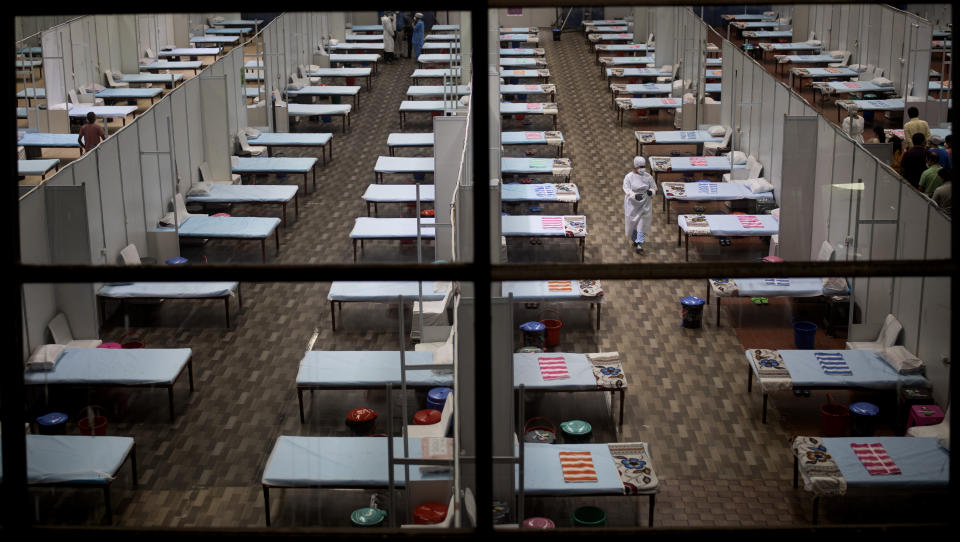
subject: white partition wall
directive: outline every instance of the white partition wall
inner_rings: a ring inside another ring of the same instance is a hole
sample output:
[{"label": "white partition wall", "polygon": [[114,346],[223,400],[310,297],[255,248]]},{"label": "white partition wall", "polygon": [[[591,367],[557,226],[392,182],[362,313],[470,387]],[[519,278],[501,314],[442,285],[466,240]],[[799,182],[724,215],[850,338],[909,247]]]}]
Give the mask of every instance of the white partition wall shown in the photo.
[{"label": "white partition wall", "polygon": [[670,7],[657,6],[659,7],[653,8],[656,32],[655,47],[655,54],[656,64],[659,66],[675,64],[680,61],[677,50],[678,41],[677,30],[677,20],[680,8],[670,6]]}]

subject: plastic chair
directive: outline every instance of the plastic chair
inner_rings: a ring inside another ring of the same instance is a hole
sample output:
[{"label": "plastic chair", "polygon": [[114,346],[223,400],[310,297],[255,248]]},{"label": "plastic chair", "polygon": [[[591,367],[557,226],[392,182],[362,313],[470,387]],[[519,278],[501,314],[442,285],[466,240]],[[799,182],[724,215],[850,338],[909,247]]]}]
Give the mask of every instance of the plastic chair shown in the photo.
[{"label": "plastic chair", "polygon": [[718,143],[707,142],[703,144],[703,151],[705,155],[712,156],[716,156],[723,152],[728,152],[730,149],[730,145],[732,137],[732,130],[730,127],[726,127],[726,132],[722,141]]},{"label": "plastic chair", "polygon": [[231,180],[219,179],[215,179],[209,169],[209,165],[207,162],[203,162],[199,167],[200,178],[201,182],[206,182],[206,183],[227,185],[240,184],[241,180],[241,174],[231,174]]},{"label": "plastic chair", "polygon": [[202,213],[190,213],[186,208],[182,194],[178,193],[174,197],[174,204],[177,217],[178,223],[182,224],[186,219],[195,216],[201,217],[209,215]]},{"label": "plastic chair", "polygon": [[941,423],[932,425],[922,426],[914,426],[907,429],[906,436],[921,438],[938,438],[949,439],[950,431],[950,406],[948,405]]},{"label": "plastic chair", "polygon": [[832,56],[835,56],[835,54],[840,54],[841,61],[834,63],[829,63],[828,67],[840,68],[841,67],[846,67],[850,59],[851,55],[851,51],[845,51],[840,50],[836,51],[832,51],[828,53]]},{"label": "plastic chair", "polygon": [[122,249],[121,248],[120,255],[121,259],[124,265],[140,265],[142,262],[137,248],[135,244],[130,244]]},{"label": "plastic chair", "polygon": [[72,332],[66,317],[63,313],[58,313],[48,324],[47,328],[51,334],[55,344],[65,345],[71,348],[95,348],[101,344],[101,340],[91,339],[93,340],[77,339],[73,338]]},{"label": "plastic chair", "polygon": [[725,182],[729,182],[733,180],[748,180],[761,178],[763,167],[761,163],[752,155],[748,155],[744,169],[736,169],[731,173],[726,173],[722,175],[722,180]]},{"label": "plastic chair", "polygon": [[865,342],[846,342],[847,349],[863,349],[882,350],[894,346],[903,327],[893,314],[888,314],[885,319],[878,336],[875,341]]},{"label": "plastic chair", "polygon": [[104,72],[105,79],[108,87],[115,88],[128,88],[130,83],[115,80],[112,70],[106,69]]},{"label": "plastic chair", "polygon": [[268,148],[265,146],[252,146],[248,143],[245,131],[244,130],[240,130],[237,135],[237,140],[241,149],[239,154],[242,156],[258,157],[266,154]]}]

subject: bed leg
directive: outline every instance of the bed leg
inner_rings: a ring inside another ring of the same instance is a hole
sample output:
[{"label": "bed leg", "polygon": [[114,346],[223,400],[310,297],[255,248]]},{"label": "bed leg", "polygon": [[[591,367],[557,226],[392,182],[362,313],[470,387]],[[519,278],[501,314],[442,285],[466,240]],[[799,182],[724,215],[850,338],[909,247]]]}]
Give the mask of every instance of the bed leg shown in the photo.
[{"label": "bed leg", "polygon": [[763,396],[762,411],[762,423],[766,425],[767,417],[767,408],[768,394],[764,392]]},{"label": "bed leg", "polygon": [[269,493],[269,489],[267,486],[263,486],[264,503],[265,511],[265,518],[267,527],[271,526],[270,509]]},{"label": "bed leg", "polygon": [[678,241],[677,246],[680,247],[682,242],[682,227],[681,229],[678,225]]},{"label": "bed leg", "polygon": [[685,235],[685,260],[689,262],[689,235]]},{"label": "bed leg", "polygon": [[104,487],[104,499],[106,511],[105,516],[106,522],[109,526],[113,524],[113,519],[111,502],[110,493],[110,488],[109,484]]},{"label": "bed leg", "polygon": [[138,486],[137,463],[136,462],[136,448],[135,442],[131,447],[130,460],[131,458],[132,486],[134,487]]},{"label": "bed leg", "polygon": [[279,240],[279,229],[274,229],[275,235],[276,256],[279,256],[280,243]]},{"label": "bed leg", "polygon": [[331,321],[332,327],[332,331],[336,331],[336,318],[335,305],[335,301],[331,301],[330,304]]},{"label": "bed leg", "polygon": [[353,260],[355,264],[357,261],[357,242],[354,238],[353,243]]},{"label": "bed leg", "polygon": [[793,485],[794,489],[798,488],[798,480],[799,462],[799,458],[796,456],[794,456],[793,467]]},{"label": "bed leg", "polygon": [[601,305],[599,302],[596,304],[597,310],[597,329],[599,332],[600,328],[600,323],[601,309]]},{"label": "bed leg", "polygon": [[747,366],[748,374],[748,382],[747,389],[748,393],[752,392],[752,373],[753,375],[752,369],[748,362],[748,368]]},{"label": "bed leg", "polygon": [[302,389],[298,387],[297,390],[298,399],[299,407],[300,422],[301,424],[305,423],[303,405],[303,396]]},{"label": "bed leg", "polygon": [[228,297],[224,299],[225,303],[225,314],[226,326],[228,330],[230,327],[230,322],[229,303],[229,299]]},{"label": "bed leg", "polygon": [[717,311],[716,322],[716,327],[719,328],[720,326],[720,319],[721,315],[720,313],[721,303],[721,299],[718,297],[716,300],[716,307]]},{"label": "bed leg", "polygon": [[654,522],[654,515],[656,498],[656,494],[649,494],[649,513],[648,526],[653,528]]},{"label": "bed leg", "polygon": [[812,522],[814,525],[818,524],[819,508],[819,502],[820,496],[815,496],[813,500],[813,509]]},{"label": "bed leg", "polygon": [[623,424],[625,404],[625,391],[622,387],[620,390],[620,400],[619,423],[619,427],[621,434],[623,430]]},{"label": "bed leg", "polygon": [[261,240],[262,258],[262,263],[266,264],[265,238]]},{"label": "bed leg", "polygon": [[174,406],[174,390],[172,385],[168,387],[169,416],[172,423],[175,419]]},{"label": "bed leg", "polygon": [[282,203],[282,219],[283,227],[285,228],[288,226],[287,221],[287,207],[286,203]]}]

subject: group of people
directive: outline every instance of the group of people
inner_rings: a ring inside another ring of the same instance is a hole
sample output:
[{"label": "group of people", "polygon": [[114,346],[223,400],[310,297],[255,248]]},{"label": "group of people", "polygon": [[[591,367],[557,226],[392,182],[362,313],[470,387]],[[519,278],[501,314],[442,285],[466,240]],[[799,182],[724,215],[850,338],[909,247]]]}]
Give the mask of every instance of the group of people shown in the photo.
[{"label": "group of people", "polygon": [[398,26],[398,12],[384,12],[380,20],[384,33],[384,58],[386,62],[393,62],[397,59],[396,50],[397,33],[401,32],[401,39],[406,42],[407,58],[419,56],[425,39],[424,15],[418,12],[412,15],[407,11],[403,16],[401,22],[403,26]]},{"label": "group of people", "polygon": [[919,118],[919,110],[915,107],[910,107],[907,113],[909,119],[904,125],[904,140],[892,138],[894,149],[892,165],[913,187],[921,191],[943,209],[947,214],[951,214],[952,200],[952,134],[942,139],[931,133],[927,122]]}]

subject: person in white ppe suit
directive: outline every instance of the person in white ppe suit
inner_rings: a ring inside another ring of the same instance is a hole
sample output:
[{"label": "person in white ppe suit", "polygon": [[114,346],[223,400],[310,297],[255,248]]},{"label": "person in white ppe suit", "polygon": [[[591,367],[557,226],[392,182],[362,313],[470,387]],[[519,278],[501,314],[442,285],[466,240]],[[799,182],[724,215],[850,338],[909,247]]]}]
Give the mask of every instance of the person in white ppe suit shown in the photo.
[{"label": "person in white ppe suit", "polygon": [[381,25],[383,26],[384,46],[384,56],[386,62],[393,62],[396,58],[394,53],[395,49],[395,23],[392,12],[385,12],[383,17],[381,17]]},{"label": "person in white ppe suit", "polygon": [[850,136],[855,141],[862,144],[864,141],[862,135],[864,128],[864,118],[859,113],[859,108],[856,106],[851,106],[848,111],[849,115],[842,122],[842,130]]},{"label": "person in white ppe suit", "polygon": [[623,178],[625,226],[625,233],[629,240],[633,242],[637,253],[643,252],[643,244],[650,231],[652,220],[652,199],[656,192],[656,183],[652,176],[644,170],[645,162],[644,157],[636,156],[633,162],[633,170]]}]

